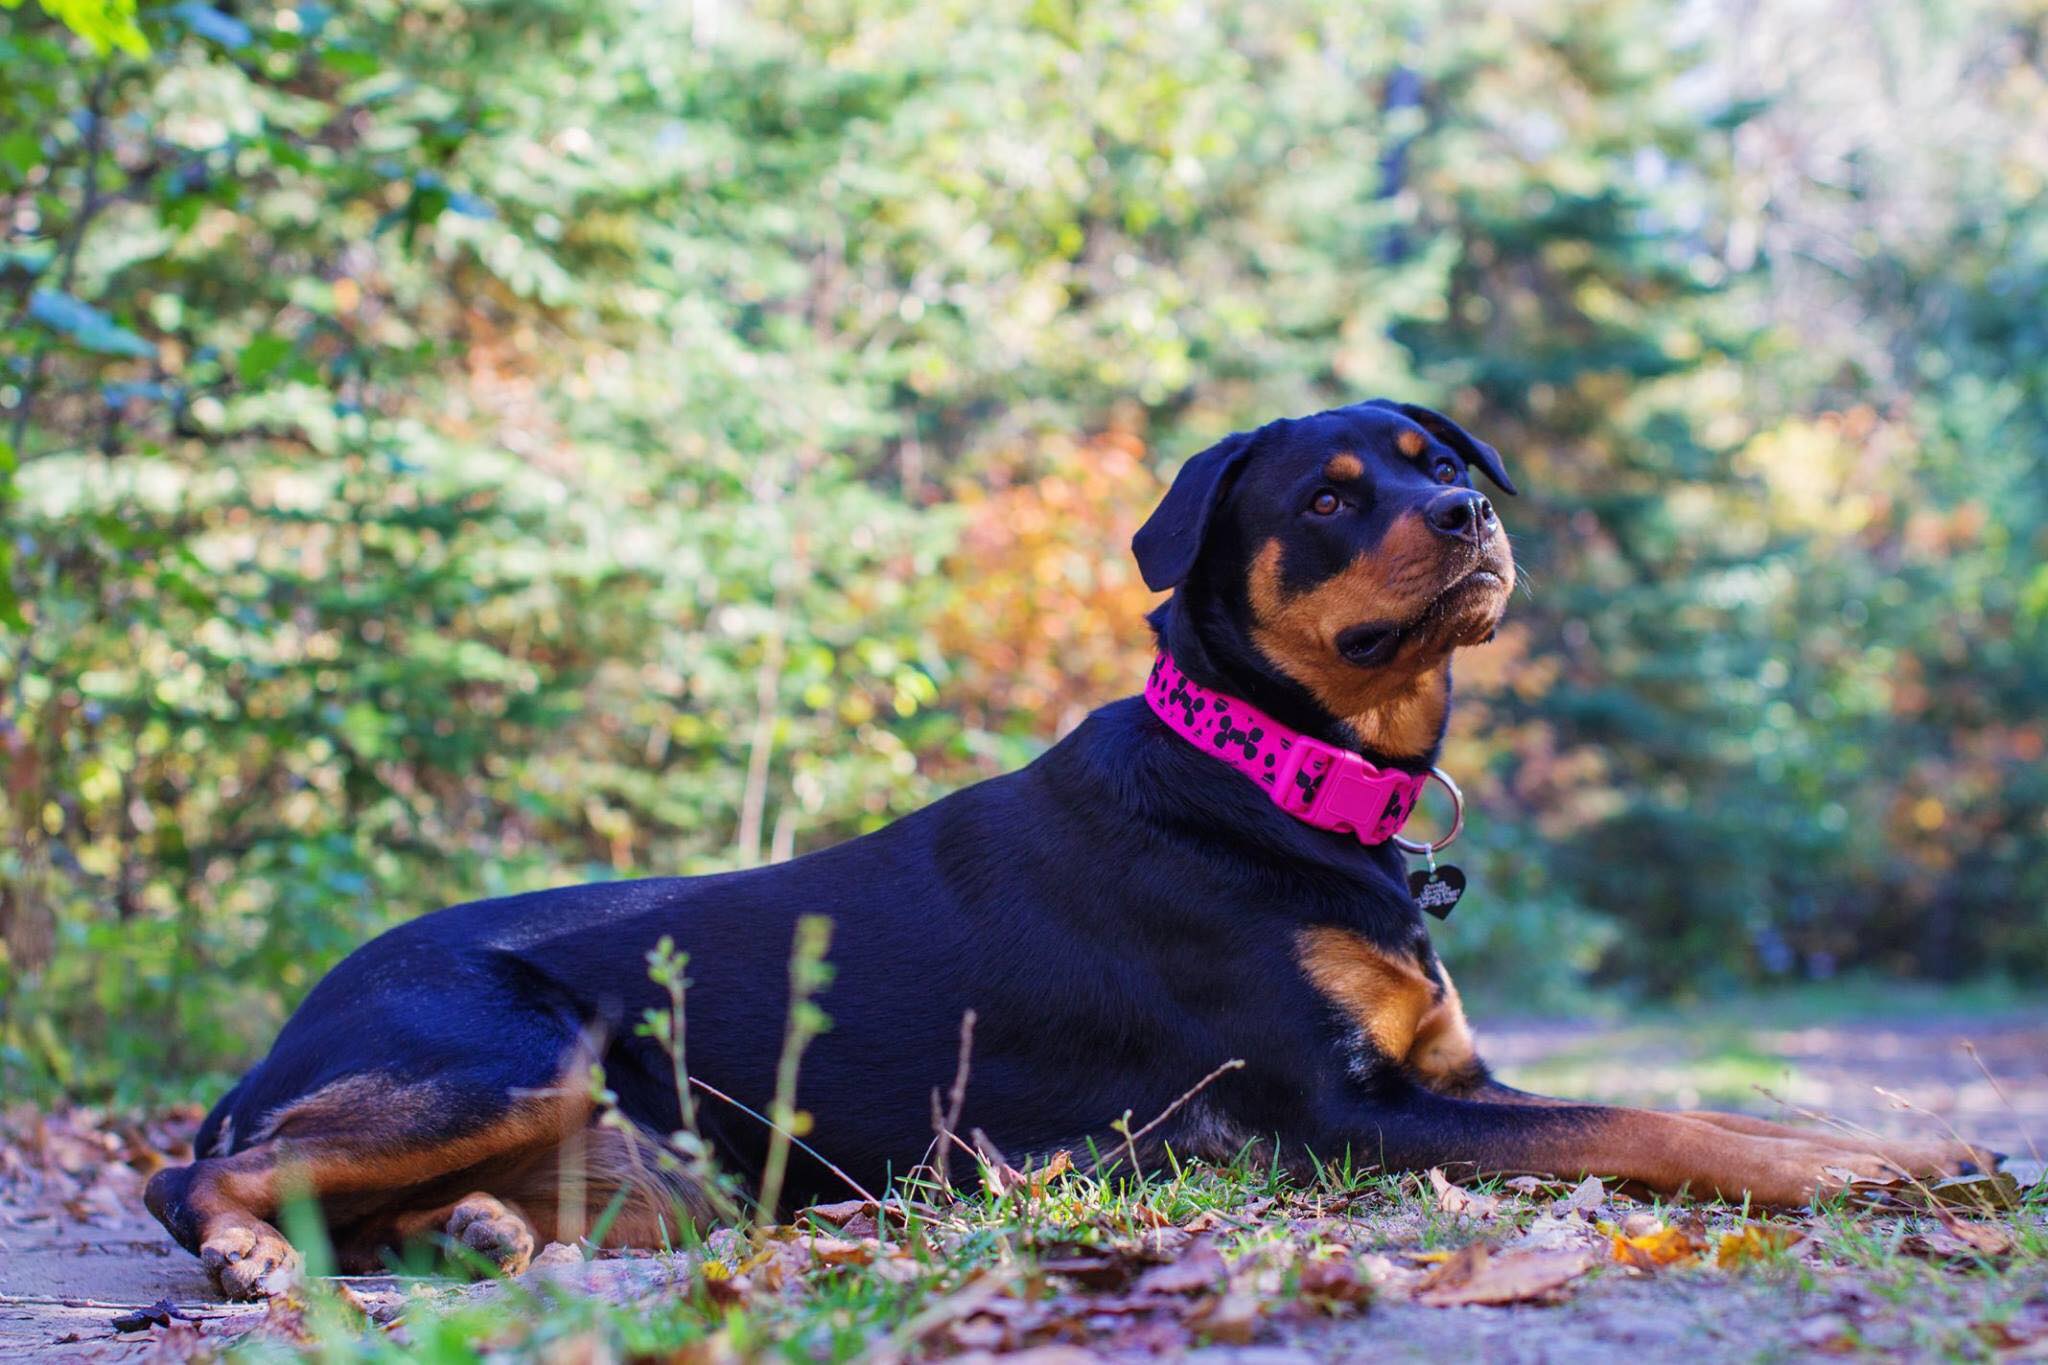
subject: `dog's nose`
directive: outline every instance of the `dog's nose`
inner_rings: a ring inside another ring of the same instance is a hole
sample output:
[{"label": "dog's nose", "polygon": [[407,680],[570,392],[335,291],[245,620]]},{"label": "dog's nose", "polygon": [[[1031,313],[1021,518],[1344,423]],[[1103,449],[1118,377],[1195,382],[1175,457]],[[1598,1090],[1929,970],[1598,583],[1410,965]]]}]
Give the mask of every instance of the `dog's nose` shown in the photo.
[{"label": "dog's nose", "polygon": [[1431,526],[1443,535],[1481,541],[1491,534],[1496,522],[1496,512],[1489,500],[1475,490],[1459,489],[1439,496],[1428,507],[1425,514]]}]

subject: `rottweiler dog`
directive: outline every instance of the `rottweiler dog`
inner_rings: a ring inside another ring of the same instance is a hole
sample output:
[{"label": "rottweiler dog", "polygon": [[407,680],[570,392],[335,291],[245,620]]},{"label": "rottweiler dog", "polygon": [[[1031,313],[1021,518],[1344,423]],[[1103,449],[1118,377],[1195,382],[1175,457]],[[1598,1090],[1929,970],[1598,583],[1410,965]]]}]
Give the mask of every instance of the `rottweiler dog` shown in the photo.
[{"label": "rottweiler dog", "polygon": [[[206,1117],[191,1165],[162,1170],[147,1185],[148,1208],[232,1297],[271,1292],[296,1261],[273,1221],[294,1189],[316,1197],[344,1268],[413,1241],[448,1238],[515,1272],[556,1232],[607,1223],[608,1244],[657,1246],[706,1213],[704,1194],[653,1158],[683,1119],[671,1058],[635,1024],[669,998],[647,973],[647,952],[665,936],[687,954],[686,1051],[700,1135],[725,1171],[757,1181],[767,1158],[769,1108],[790,1002],[789,954],[800,917],[831,919],[833,980],[817,1000],[832,1022],[802,1058],[797,1104],[813,1123],[783,1186],[789,1206],[847,1193],[836,1167],[871,1190],[930,1162],[935,1092],[954,1078],[965,1012],[977,1016],[959,1133],[978,1129],[1008,1157],[1124,1148],[1111,1123],[1171,1111],[1134,1149],[1140,1161],[1231,1158],[1253,1145],[1294,1167],[1344,1155],[1381,1168],[1614,1176],[1657,1191],[1802,1206],[1848,1177],[1945,1176],[1991,1160],[1960,1144],[1876,1145],[1745,1117],[1631,1110],[1533,1097],[1492,1080],[1424,926],[1403,853],[1384,837],[1309,824],[1135,696],[1107,704],[1026,768],[964,789],[877,832],[779,864],[723,874],[569,887],[448,908],[396,927],[347,957],[310,992],[265,1057]],[[1509,538],[1473,473],[1514,492],[1497,451],[1436,411],[1377,399],[1237,434],[1189,459],[1133,544],[1146,584],[1173,593],[1150,617],[1163,663],[1196,687],[1401,778],[1429,772],[1447,726],[1453,652],[1492,638],[1516,581]],[[596,1061],[626,1121],[601,1123],[588,1072]],[[1190,1087],[1230,1060],[1242,1061],[1175,1109]]]}]

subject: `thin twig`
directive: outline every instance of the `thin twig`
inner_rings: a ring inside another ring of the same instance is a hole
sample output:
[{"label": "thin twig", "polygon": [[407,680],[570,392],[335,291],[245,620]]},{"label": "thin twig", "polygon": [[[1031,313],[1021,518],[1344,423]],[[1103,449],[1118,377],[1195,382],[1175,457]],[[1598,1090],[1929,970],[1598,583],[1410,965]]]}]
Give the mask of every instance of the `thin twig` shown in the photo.
[{"label": "thin twig", "polygon": [[880,1204],[880,1200],[852,1177],[804,1141],[745,1104],[699,1078],[689,1077],[690,1083],[706,1093],[729,1104],[787,1138],[790,1143],[817,1161],[863,1199]]},{"label": "thin twig", "polygon": [[1219,1065],[1174,1101],[1156,1117],[1131,1136],[1133,1141],[1141,1139],[1171,1116],[1209,1085],[1228,1072],[1243,1068],[1246,1064],[1243,1059],[1233,1058]]},{"label": "thin twig", "polygon": [[1207,1087],[1227,1072],[1243,1068],[1246,1064],[1242,1058],[1233,1058],[1219,1065],[1177,1098],[1148,1123],[1134,1132],[1128,1130],[1128,1110],[1124,1120],[1120,1120],[1126,1148],[1129,1153],[1134,1171],[1138,1167],[1137,1142],[1158,1127]]},{"label": "thin twig", "polygon": [[2042,1156],[2029,1128],[2020,1119],[2019,1113],[1981,1056],[1973,1040],[1965,1039],[1960,1042],[1962,1048],[1972,1060],[2007,1110],[2020,1125],[2020,1131],[2033,1159],[2037,1164],[2042,1162]]},{"label": "thin twig", "polygon": [[[1886,1145],[1888,1140],[1872,1129],[1800,1106],[1760,1085],[1753,1085],[1756,1091],[1794,1113],[1874,1147]],[[1872,1150],[1867,1155],[1875,1156],[1925,1198],[1932,1207],[1941,1202],[1926,1182],[1880,1151]],[[1909,1110],[1937,1118],[1959,1144],[1962,1140],[1945,1120],[1880,1087],[1873,1086],[1873,1090],[1901,1104]],[[1842,1194],[1851,1193],[1857,1182],[1853,1179],[1844,1184]]]},{"label": "thin twig", "polygon": [[969,1007],[962,1015],[955,1078],[948,1094],[947,1105],[942,1113],[937,1088],[932,1091],[932,1108],[935,1133],[939,1140],[936,1145],[936,1174],[941,1188],[950,1188],[949,1156],[951,1151],[944,1139],[956,1134],[964,1106],[964,1096],[968,1081],[974,1030],[977,1019],[976,1011]]}]

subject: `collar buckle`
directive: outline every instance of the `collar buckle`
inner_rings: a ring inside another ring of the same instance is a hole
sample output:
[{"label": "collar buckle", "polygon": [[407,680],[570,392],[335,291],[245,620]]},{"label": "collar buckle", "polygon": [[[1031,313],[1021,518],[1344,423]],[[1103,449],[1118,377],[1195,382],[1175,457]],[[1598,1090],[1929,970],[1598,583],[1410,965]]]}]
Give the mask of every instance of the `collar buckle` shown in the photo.
[{"label": "collar buckle", "polygon": [[[1382,842],[1405,821],[1407,811],[1400,798],[1412,784],[1404,775],[1380,771],[1356,754],[1305,736],[1297,736],[1281,765],[1272,790],[1273,800],[1291,813],[1318,827],[1354,834],[1364,845]],[[1320,772],[1311,775],[1312,794],[1304,801],[1299,775],[1312,755],[1324,760]]]}]

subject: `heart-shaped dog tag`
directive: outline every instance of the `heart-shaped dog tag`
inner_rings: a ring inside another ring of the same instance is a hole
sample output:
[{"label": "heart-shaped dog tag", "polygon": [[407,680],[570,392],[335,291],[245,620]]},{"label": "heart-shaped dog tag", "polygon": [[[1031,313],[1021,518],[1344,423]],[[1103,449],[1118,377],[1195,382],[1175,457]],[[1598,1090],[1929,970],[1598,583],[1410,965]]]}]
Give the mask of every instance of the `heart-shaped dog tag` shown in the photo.
[{"label": "heart-shaped dog tag", "polygon": [[1419,908],[1440,919],[1446,919],[1464,893],[1467,884],[1465,874],[1456,866],[1446,864],[1429,869],[1411,872],[1409,880],[1411,892]]}]

